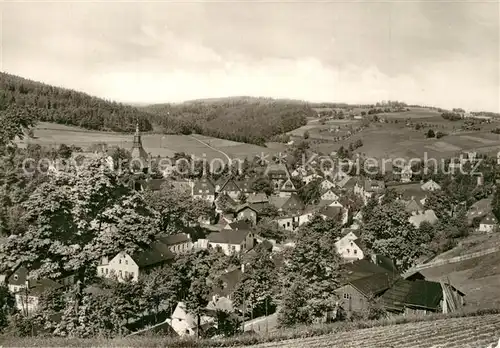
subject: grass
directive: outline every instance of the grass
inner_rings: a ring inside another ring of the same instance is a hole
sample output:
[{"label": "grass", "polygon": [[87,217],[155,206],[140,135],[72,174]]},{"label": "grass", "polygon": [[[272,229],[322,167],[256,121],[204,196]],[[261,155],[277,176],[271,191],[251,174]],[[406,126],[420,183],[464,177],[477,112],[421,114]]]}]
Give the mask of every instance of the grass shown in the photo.
[{"label": "grass", "polygon": [[442,334],[475,329],[479,332],[468,332],[467,339],[481,338],[490,343],[496,338],[490,334],[495,332],[500,335],[500,309],[482,310],[466,311],[447,314],[433,314],[425,316],[399,316],[380,320],[370,321],[342,322],[323,325],[300,326],[290,329],[281,330],[268,335],[244,335],[223,339],[202,340],[188,339],[179,339],[157,336],[130,337],[111,339],[100,338],[84,339],[50,338],[4,338],[2,345],[6,347],[16,346],[75,347],[113,346],[128,347],[221,347],[252,346],[266,343],[266,347],[276,346],[297,347],[349,347],[363,339],[367,340],[364,345],[355,345],[365,347],[391,347],[383,344],[393,343],[393,347],[403,347],[395,342],[414,342],[410,337],[420,332],[420,339],[425,340]]},{"label": "grass", "polygon": [[[193,138],[199,139],[207,143],[216,149],[226,153],[232,158],[243,158],[249,156],[253,156],[259,154],[263,151],[268,153],[274,150],[258,146],[221,139],[198,135],[189,136],[181,135],[144,134],[142,137],[143,145],[146,151],[151,153],[152,156],[171,156],[177,152],[183,152],[194,155],[201,158],[206,157],[209,161],[215,158],[226,159],[221,153],[206,146]],[[18,142],[20,146],[24,146],[29,143],[58,147],[61,144],[80,146],[85,150],[93,144],[106,142],[109,146],[118,146],[128,149],[132,147],[133,135],[129,134],[86,130],[75,127],[49,123],[44,122],[40,122],[34,130],[34,139],[24,139]]]}]

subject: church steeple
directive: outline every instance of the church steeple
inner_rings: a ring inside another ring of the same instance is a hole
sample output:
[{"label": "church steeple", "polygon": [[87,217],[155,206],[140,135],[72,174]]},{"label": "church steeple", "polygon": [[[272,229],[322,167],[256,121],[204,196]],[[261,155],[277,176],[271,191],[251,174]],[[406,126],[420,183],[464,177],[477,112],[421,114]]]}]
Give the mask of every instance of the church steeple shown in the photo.
[{"label": "church steeple", "polygon": [[145,165],[148,158],[148,156],[146,152],[143,147],[142,142],[141,136],[139,128],[139,124],[137,121],[136,125],[136,129],[134,137],[133,144],[131,151],[131,154],[132,158],[138,158],[145,161],[144,163]]}]

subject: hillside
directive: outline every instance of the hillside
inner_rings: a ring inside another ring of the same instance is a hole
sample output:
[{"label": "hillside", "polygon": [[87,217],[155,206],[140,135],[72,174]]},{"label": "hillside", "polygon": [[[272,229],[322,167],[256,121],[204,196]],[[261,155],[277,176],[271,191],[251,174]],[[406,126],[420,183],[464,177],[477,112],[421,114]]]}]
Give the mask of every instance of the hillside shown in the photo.
[{"label": "hillside", "polygon": [[16,76],[0,72],[0,111],[14,106],[25,108],[34,115],[40,121],[54,122],[59,124],[72,125],[94,130],[108,130],[122,132],[130,132],[134,130],[136,122],[139,121],[141,129],[146,132],[152,130],[151,115],[134,107],[101,99],[76,91],[57,87],[33,81]]},{"label": "hillside", "polygon": [[[419,321],[414,322],[414,318],[408,318],[406,322],[394,323],[386,322],[379,325],[375,322],[373,327],[367,322],[369,328],[357,329],[355,325],[351,328],[336,330],[331,327],[324,327],[324,331],[305,328],[289,332],[285,332],[281,335],[266,337],[253,336],[230,338],[226,340],[178,340],[167,337],[156,336],[150,337],[134,337],[111,339],[100,338],[84,339],[49,338],[5,338],[2,344],[6,347],[53,346],[80,347],[110,346],[117,347],[219,347],[223,346],[260,348],[285,347],[295,348],[310,347],[319,348],[323,347],[342,348],[356,347],[385,348],[402,348],[461,347],[490,348],[500,340],[500,314],[489,314],[480,316],[454,317],[443,319],[421,317]],[[287,337],[302,337],[303,338],[283,339]],[[252,342],[264,342],[257,345]],[[331,332],[322,335],[321,332]]]},{"label": "hillside", "polygon": [[214,137],[236,141],[262,145],[275,135],[285,133],[306,124],[307,117],[312,117],[317,114],[305,103],[295,101],[277,100],[266,98],[237,97],[233,98],[227,98],[191,101],[180,104],[155,104],[142,109],[157,116],[157,121],[166,132],[171,132],[188,134],[192,132]]}]

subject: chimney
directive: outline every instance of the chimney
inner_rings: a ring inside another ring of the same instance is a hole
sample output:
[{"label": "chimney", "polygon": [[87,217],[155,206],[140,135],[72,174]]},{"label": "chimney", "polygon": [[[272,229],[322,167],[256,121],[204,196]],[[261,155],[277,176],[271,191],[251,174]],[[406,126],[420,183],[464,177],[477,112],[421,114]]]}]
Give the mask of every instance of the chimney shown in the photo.
[{"label": "chimney", "polygon": [[372,254],[371,256],[371,260],[373,264],[377,264],[377,256],[376,254]]},{"label": "chimney", "polygon": [[245,271],[245,265],[246,264],[242,263],[241,268],[241,272],[244,273]]}]

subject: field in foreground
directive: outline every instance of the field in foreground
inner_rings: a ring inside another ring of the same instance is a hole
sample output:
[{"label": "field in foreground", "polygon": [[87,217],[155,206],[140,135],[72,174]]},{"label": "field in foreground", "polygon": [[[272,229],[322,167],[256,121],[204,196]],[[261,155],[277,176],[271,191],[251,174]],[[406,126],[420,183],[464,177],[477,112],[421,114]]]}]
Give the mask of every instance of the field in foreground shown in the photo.
[{"label": "field in foreground", "polygon": [[[358,329],[356,323],[346,327],[336,326],[302,328],[298,330],[291,330],[284,334],[267,337],[245,337],[223,340],[174,340],[164,337],[138,337],[107,340],[103,339],[45,339],[41,338],[9,339],[0,342],[4,347],[55,346],[80,347],[110,346],[117,347],[205,347],[230,346],[234,347],[243,346],[258,348],[285,347],[297,348],[308,347],[331,347],[338,348],[342,347],[421,348],[469,347],[486,348],[490,345],[498,342],[500,335],[500,313],[479,316],[455,317],[440,319],[433,317],[410,318],[396,325],[390,325],[390,322],[365,322],[367,328]],[[282,339],[288,337],[296,337],[292,339]],[[256,344],[254,342],[266,342]]]}]

